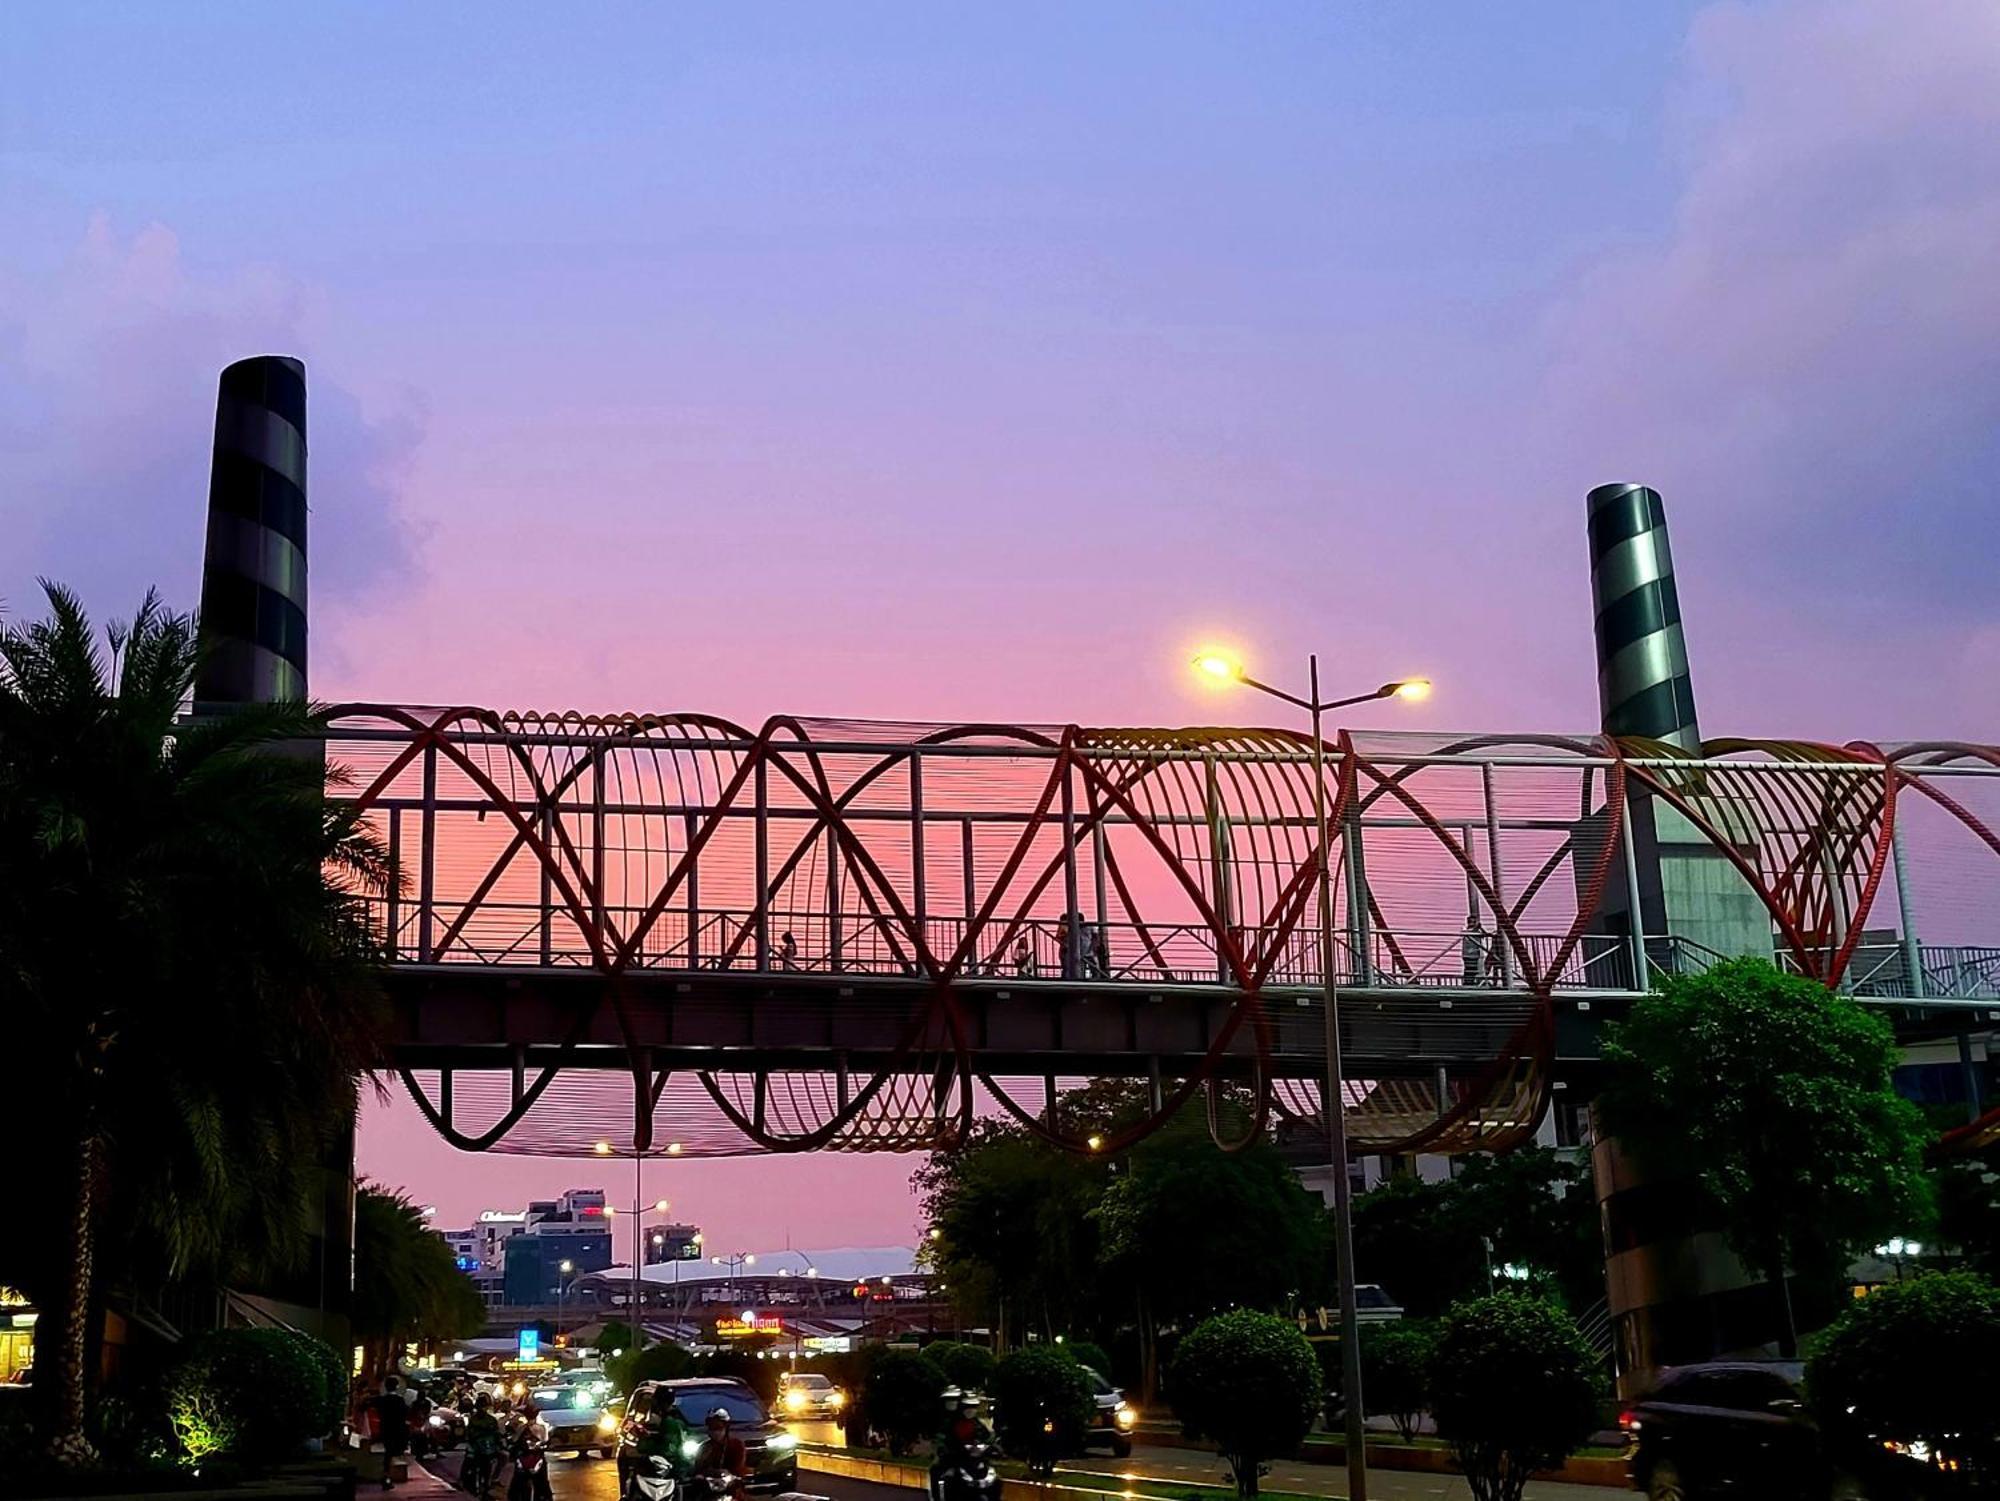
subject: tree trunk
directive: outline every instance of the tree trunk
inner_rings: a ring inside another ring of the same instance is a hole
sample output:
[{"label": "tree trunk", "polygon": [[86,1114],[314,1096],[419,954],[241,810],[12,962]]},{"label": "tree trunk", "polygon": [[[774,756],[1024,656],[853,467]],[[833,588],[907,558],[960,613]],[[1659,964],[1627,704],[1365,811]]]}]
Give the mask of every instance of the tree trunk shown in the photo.
[{"label": "tree trunk", "polygon": [[1149,1410],[1157,1406],[1159,1387],[1157,1332],[1144,1290],[1138,1292],[1138,1315],[1140,1350],[1142,1366],[1142,1405]]},{"label": "tree trunk", "polygon": [[1796,1326],[1786,1271],[1786,1260],[1782,1244],[1777,1244],[1769,1253],[1766,1263],[1766,1275],[1775,1296],[1779,1318],[1779,1357],[1788,1360],[1796,1358],[1798,1347]]},{"label": "tree trunk", "polygon": [[95,1454],[86,1433],[89,1379],[88,1362],[94,1276],[94,1217],[102,1148],[93,1113],[87,1111],[76,1142],[74,1210],[72,1228],[73,1263],[61,1315],[56,1353],[58,1390],[55,1430],[49,1446],[50,1453],[65,1465],[80,1466],[94,1462]]}]

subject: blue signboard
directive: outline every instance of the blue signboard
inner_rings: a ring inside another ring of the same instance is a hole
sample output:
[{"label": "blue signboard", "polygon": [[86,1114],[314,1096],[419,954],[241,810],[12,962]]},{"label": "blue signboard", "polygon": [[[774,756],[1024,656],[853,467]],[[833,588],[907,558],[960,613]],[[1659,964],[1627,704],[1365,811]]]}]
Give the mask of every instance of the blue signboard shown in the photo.
[{"label": "blue signboard", "polygon": [[524,1327],[519,1330],[518,1339],[518,1360],[524,1363],[539,1360],[539,1329],[534,1327]]}]

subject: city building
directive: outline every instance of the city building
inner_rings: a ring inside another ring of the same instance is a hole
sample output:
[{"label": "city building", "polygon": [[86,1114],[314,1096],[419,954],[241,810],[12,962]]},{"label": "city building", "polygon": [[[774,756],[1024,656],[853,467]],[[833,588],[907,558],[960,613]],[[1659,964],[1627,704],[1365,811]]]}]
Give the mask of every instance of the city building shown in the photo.
[{"label": "city building", "polygon": [[502,1303],[517,1306],[555,1303],[567,1283],[575,1277],[609,1267],[613,1260],[611,1227],[606,1212],[606,1197],[603,1189],[571,1189],[554,1201],[532,1201],[525,1212],[525,1223],[504,1239]]},{"label": "city building", "polygon": [[698,1260],[702,1257],[703,1238],[699,1227],[691,1224],[675,1223],[654,1226],[646,1233],[644,1248],[644,1264],[649,1265]]}]

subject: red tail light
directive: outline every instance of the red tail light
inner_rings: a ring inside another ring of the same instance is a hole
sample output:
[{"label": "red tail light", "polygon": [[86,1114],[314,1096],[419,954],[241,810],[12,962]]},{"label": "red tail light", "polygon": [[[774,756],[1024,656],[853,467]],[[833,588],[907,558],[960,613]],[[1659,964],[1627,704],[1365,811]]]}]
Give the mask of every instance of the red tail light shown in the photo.
[{"label": "red tail light", "polygon": [[1628,1434],[1635,1432],[1640,1425],[1635,1409],[1629,1407],[1621,1410],[1618,1419],[1618,1423],[1621,1430]]}]

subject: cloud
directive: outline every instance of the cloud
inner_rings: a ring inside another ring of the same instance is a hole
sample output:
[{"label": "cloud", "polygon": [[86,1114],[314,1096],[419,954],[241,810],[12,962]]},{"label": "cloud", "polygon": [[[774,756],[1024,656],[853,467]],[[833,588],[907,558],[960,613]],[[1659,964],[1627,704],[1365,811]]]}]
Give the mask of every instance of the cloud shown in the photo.
[{"label": "cloud", "polygon": [[2000,515],[1990,500],[2000,449],[2000,283],[1991,270],[2000,235],[2000,9],[1983,0],[1908,5],[1896,0],[1785,0],[1785,4],[1714,6],[1695,21],[1675,113],[1681,186],[1671,220],[1655,241],[1595,265],[1554,317],[1547,411],[1554,441],[1584,461],[1592,478],[1644,478],[1662,487],[1677,514],[1706,510],[1741,545],[1733,557],[1704,563],[1736,586],[1773,590],[1825,623],[1863,613],[1873,628],[1899,630],[1916,618],[1964,627],[2000,616]]},{"label": "cloud", "polygon": [[34,611],[33,577],[44,574],[72,584],[103,617],[124,613],[156,584],[177,607],[193,607],[198,593],[217,374],[230,361],[260,352],[301,354],[308,360],[314,538],[311,562],[315,602],[371,598],[416,570],[415,538],[401,507],[403,477],[422,436],[423,413],[414,403],[386,415],[366,414],[355,395],[313,367],[306,331],[314,301],[311,290],[292,278],[258,267],[213,275],[190,268],[172,231],[155,223],[125,238],[100,214],[67,257],[37,273],[0,275],[0,526],[9,540],[0,593],[16,611]]}]

